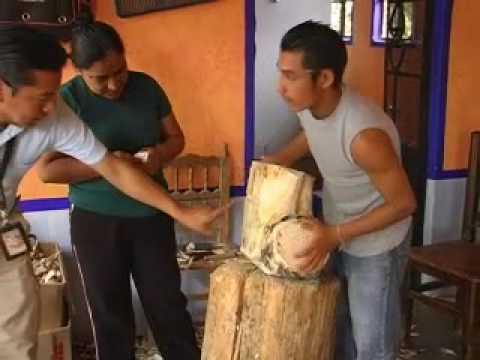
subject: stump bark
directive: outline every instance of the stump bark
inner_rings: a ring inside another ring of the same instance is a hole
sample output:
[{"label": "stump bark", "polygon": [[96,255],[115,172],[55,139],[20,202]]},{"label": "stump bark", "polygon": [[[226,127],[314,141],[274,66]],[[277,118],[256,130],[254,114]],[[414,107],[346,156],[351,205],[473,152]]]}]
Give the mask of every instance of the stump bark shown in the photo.
[{"label": "stump bark", "polygon": [[335,312],[339,283],[337,279],[329,275],[324,275],[314,280],[297,280],[265,275],[251,263],[245,260],[233,260],[219,267],[211,276],[209,298],[205,328],[205,334],[202,351],[202,360],[332,360],[334,355],[335,341]]}]

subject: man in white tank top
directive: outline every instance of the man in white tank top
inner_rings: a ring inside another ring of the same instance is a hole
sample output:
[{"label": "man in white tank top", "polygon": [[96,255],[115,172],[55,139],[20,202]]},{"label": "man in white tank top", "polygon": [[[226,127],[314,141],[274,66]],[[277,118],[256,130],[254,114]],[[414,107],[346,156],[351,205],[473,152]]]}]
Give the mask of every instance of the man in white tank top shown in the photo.
[{"label": "man in white tank top", "polygon": [[416,201],[400,159],[400,142],[398,133],[393,123],[380,108],[342,84],[342,77],[347,61],[347,52],[341,36],[324,24],[308,21],[292,28],[283,37],[278,61],[279,77],[278,91],[290,108],[298,114],[303,129],[287,146],[277,153],[265,157],[265,161],[289,166],[310,152],[315,159],[324,180],[322,200],[324,224],[318,227],[317,241],[296,255],[303,260],[304,270],[314,268],[326,252],[338,249],[339,271],[345,282],[348,310],[339,320],[339,348],[345,360],[395,360],[400,340],[400,290],[407,258],[408,243],[406,239]]}]

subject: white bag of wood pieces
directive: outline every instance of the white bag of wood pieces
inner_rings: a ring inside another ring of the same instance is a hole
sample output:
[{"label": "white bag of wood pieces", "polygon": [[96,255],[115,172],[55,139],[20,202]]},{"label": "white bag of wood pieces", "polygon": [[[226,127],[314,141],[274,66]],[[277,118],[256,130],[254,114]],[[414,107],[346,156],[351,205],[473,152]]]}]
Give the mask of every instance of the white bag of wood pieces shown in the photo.
[{"label": "white bag of wood pieces", "polygon": [[41,307],[40,326],[40,331],[56,329],[62,326],[62,321],[65,316],[64,294],[66,282],[64,268],[59,248],[57,244],[53,242],[45,242],[39,243],[32,244],[31,259],[34,273],[40,285],[40,303]]}]

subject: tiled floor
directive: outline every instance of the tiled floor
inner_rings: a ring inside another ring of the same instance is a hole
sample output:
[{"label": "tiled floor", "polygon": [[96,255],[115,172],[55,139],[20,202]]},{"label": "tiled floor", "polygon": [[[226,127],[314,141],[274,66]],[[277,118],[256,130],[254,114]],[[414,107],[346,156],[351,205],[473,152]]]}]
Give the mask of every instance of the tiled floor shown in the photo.
[{"label": "tiled floor", "polygon": [[[460,351],[460,335],[455,329],[454,321],[449,317],[432,310],[420,304],[416,304],[415,311],[415,325],[412,338],[414,349],[404,349],[400,360],[461,360]],[[83,357],[78,354],[74,354],[74,360],[95,360],[91,347],[90,352]],[[160,356],[154,356],[152,352],[148,353],[139,351],[145,355],[138,357],[138,359],[147,360],[160,360]]]},{"label": "tiled floor", "polygon": [[460,351],[460,337],[459,333],[455,328],[455,323],[453,319],[416,302],[415,309],[415,324],[413,334],[412,340],[414,345],[414,352],[402,357],[402,359],[421,360],[447,360],[462,359]]}]

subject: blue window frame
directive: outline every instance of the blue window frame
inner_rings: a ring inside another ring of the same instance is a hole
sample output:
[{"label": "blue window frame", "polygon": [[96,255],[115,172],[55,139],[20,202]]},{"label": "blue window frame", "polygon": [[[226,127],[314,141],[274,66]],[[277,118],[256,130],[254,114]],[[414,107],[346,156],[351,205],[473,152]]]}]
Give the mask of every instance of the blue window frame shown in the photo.
[{"label": "blue window frame", "polygon": [[354,3],[354,0],[331,0],[330,23],[331,28],[335,30],[340,34],[341,34],[345,42],[350,43],[352,42],[353,32]]}]

